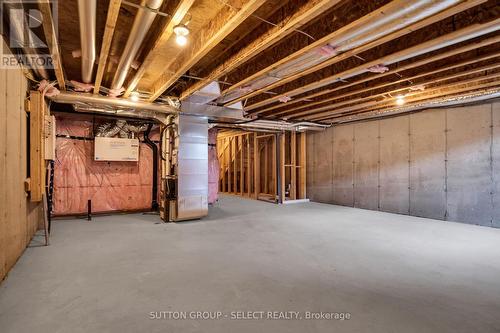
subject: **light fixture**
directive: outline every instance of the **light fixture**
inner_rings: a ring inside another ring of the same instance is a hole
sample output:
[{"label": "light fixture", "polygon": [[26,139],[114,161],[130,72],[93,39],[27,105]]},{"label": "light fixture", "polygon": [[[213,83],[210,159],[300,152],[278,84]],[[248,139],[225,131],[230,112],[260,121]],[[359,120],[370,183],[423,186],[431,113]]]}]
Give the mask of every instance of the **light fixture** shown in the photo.
[{"label": "light fixture", "polygon": [[179,25],[174,26],[173,31],[175,33],[176,37],[176,43],[181,46],[182,46],[186,45],[187,41],[187,37],[186,37],[189,33],[190,32],[186,25],[182,24],[177,24]]},{"label": "light fixture", "polygon": [[138,93],[140,92],[135,91],[130,94],[130,99],[135,102],[139,101],[140,94]]},{"label": "light fixture", "polygon": [[405,103],[405,96],[403,95],[400,95],[396,96],[396,104],[399,105],[404,105]]}]

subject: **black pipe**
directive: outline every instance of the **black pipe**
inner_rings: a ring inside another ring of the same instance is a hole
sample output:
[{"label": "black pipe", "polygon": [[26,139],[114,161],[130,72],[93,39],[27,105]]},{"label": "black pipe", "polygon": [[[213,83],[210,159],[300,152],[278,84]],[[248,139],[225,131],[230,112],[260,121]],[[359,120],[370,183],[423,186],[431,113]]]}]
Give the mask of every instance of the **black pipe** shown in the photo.
[{"label": "black pipe", "polygon": [[90,198],[88,201],[87,219],[89,222],[92,218],[92,208],[91,208],[92,206]]},{"label": "black pipe", "polygon": [[153,157],[153,174],[152,179],[153,177],[152,190],[152,202],[151,207],[153,211],[157,211],[159,206],[157,201],[158,189],[158,148],[154,142],[150,140],[149,135],[154,124],[149,124],[147,129],[144,134],[144,140],[147,145],[152,149]]}]

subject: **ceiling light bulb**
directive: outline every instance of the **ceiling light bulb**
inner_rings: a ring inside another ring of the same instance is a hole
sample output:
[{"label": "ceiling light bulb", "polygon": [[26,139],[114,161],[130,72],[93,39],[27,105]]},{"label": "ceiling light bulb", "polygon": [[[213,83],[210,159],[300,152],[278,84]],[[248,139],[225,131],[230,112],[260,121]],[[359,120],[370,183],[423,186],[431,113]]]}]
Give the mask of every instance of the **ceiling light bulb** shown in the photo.
[{"label": "ceiling light bulb", "polygon": [[140,94],[137,92],[132,92],[130,96],[130,99],[135,102],[139,101]]},{"label": "ceiling light bulb", "polygon": [[178,35],[176,38],[176,43],[181,46],[183,46],[187,44],[187,39],[186,37],[182,35]]},{"label": "ceiling light bulb", "polygon": [[405,104],[405,97],[403,95],[400,95],[396,96],[396,103],[397,105],[401,105]]},{"label": "ceiling light bulb", "polygon": [[186,45],[187,41],[187,37],[186,37],[190,32],[186,25],[182,24],[177,24],[173,29],[174,34],[175,32],[176,38],[176,43],[181,46],[182,46]]}]

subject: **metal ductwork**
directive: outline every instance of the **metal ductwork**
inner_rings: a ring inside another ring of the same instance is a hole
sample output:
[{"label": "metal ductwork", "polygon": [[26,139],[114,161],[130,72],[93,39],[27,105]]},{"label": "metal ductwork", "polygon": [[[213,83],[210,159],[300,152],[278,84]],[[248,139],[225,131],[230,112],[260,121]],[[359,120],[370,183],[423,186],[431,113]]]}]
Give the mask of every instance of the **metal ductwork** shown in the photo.
[{"label": "metal ductwork", "polygon": [[121,57],[114,77],[112,82],[111,89],[118,89],[122,88],[127,76],[129,70],[138,53],[139,49],[157,14],[154,11],[158,10],[164,0],[143,0],[140,5],[151,9],[142,8],[138,9],[130,34]]},{"label": "metal ductwork", "polygon": [[82,81],[85,83],[91,83],[93,78],[93,70],[96,57],[96,0],[78,0],[79,23],[80,29],[81,57],[81,69]]}]

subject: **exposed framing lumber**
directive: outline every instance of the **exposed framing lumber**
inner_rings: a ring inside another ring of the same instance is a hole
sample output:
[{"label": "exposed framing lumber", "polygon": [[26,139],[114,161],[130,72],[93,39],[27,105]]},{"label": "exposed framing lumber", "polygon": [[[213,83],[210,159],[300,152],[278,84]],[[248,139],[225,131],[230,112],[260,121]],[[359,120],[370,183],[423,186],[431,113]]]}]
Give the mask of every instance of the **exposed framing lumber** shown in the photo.
[{"label": "exposed framing lumber", "polygon": [[257,200],[260,192],[260,162],[259,145],[258,140],[257,133],[254,133],[254,164],[254,198]]},{"label": "exposed framing lumber", "polygon": [[460,40],[462,38],[466,38],[472,33],[476,33],[475,37],[500,29],[500,18],[483,24],[474,24],[467,27],[414,46],[385,56],[347,70],[343,72],[328,76],[322,79],[278,95],[272,97],[251,105],[246,109],[248,110],[263,106],[274,102],[284,97],[291,97],[305,93],[312,90],[321,88],[328,85],[363,74],[367,73],[369,68],[376,65],[381,64],[389,65],[399,61],[410,59],[419,55],[451,45],[450,40]]},{"label": "exposed framing lumber", "polygon": [[[384,105],[373,108],[368,108],[352,115],[343,115],[338,117],[332,118],[332,120],[327,123],[331,124],[335,124],[354,121],[363,120],[384,115],[392,115],[404,112],[406,109],[410,109],[414,106],[417,106],[423,104],[428,104],[422,108],[430,108],[429,103],[440,103],[445,102],[449,99],[479,94],[487,94],[498,93],[500,89],[498,82],[490,82],[482,85],[471,87],[467,87],[450,92],[445,95],[429,98],[428,97],[416,99],[402,107],[398,107],[393,105]],[[393,109],[387,109],[391,107]]]},{"label": "exposed framing lumber", "polygon": [[299,133],[299,166],[298,193],[299,199],[306,199],[307,195],[306,173],[307,161],[307,153],[306,151],[307,147],[306,143],[307,137],[307,133]]},{"label": "exposed framing lumber", "polygon": [[50,54],[53,62],[56,78],[59,86],[59,90],[64,91],[66,90],[64,73],[63,68],[62,62],[60,54],[59,45],[55,31],[53,18],[51,8],[51,3],[47,0],[38,0],[38,4],[40,11],[42,15],[42,24],[45,37]]},{"label": "exposed framing lumber", "polygon": [[41,202],[45,189],[45,170],[44,133],[45,103],[41,92],[31,90],[30,95],[29,109],[30,115],[30,124],[29,122],[30,131],[30,202]]},{"label": "exposed framing lumber", "polygon": [[[468,9],[487,1],[484,0],[470,0],[461,3],[442,12],[410,25],[403,29],[398,30],[378,39],[357,48],[350,50],[303,71],[286,77],[272,84],[244,95],[236,99],[231,100],[224,104],[225,106],[253,97],[280,86],[339,62],[352,56],[361,53],[379,45],[398,38],[419,29],[437,22],[460,12]],[[222,95],[226,94],[258,77],[267,73],[284,63],[300,56],[316,47],[320,46],[335,38],[339,34],[339,30],[331,34],[289,56],[282,59],[276,63],[235,84],[224,91]],[[371,15],[367,15],[345,27],[345,28],[362,24],[368,20]],[[251,105],[247,106],[247,110],[252,110],[262,105]],[[372,13],[377,13],[392,4],[389,4]],[[273,102],[280,98],[272,98]]]},{"label": "exposed framing lumber", "polygon": [[181,94],[180,99],[184,100],[196,91],[201,89],[212,81],[217,79],[230,72],[242,64],[253,58],[261,52],[272,46],[324,12],[336,5],[341,0],[313,0],[307,2],[290,17],[283,20],[274,27],[225,61],[213,70],[203,79],[187,89]]},{"label": "exposed framing lumber", "polygon": [[[430,90],[419,93],[417,93],[407,96],[409,99],[406,103],[410,103],[431,98],[442,97],[450,94],[461,93],[467,91],[500,85],[498,81],[474,85],[456,89],[451,92],[442,91],[456,87],[476,83],[480,83],[481,81],[500,78],[500,72],[480,77],[478,78],[473,78],[452,84],[448,84],[434,88]],[[367,108],[369,112],[377,108],[383,108],[393,106],[395,106],[395,102],[396,98],[392,98],[389,102],[387,99],[368,102],[335,110],[335,112],[325,116],[311,118],[318,121],[323,121],[337,117],[346,116],[346,113],[350,114],[364,112]],[[432,92],[437,92],[437,96],[429,96]]]},{"label": "exposed framing lumber", "polygon": [[246,140],[247,152],[247,174],[246,172],[247,180],[247,196],[250,197],[251,193],[251,173],[252,175],[251,162],[252,158],[251,157],[251,144],[250,139],[251,135],[250,134],[246,134],[245,136]]},{"label": "exposed framing lumber", "polygon": [[[314,109],[312,109],[292,115],[291,119],[299,118],[305,116],[306,119],[310,117],[315,118],[324,115],[328,115],[328,112],[322,112],[324,111],[333,110],[341,106],[346,105],[357,103],[364,100],[377,98],[382,97],[389,94],[394,94],[402,92],[406,90],[410,90],[410,87],[404,87],[396,89],[377,94],[361,97],[356,98]],[[500,63],[494,63],[494,64],[482,66],[471,70],[448,75],[435,79],[431,79],[421,82],[416,82],[415,85],[424,85],[424,86],[438,83],[444,81],[490,70],[495,69],[500,67]]]},{"label": "exposed framing lumber", "polygon": [[459,54],[500,42],[500,36],[496,36],[479,41],[445,52],[439,54],[404,66],[398,67],[382,74],[374,74],[366,78],[352,82],[347,84],[343,84],[334,88],[323,90],[316,93],[297,98],[284,104],[279,104],[251,113],[253,114],[262,113],[284,107],[289,107],[294,104],[312,99],[357,85],[391,75],[395,74],[399,72],[424,65],[436,61]]},{"label": "exposed framing lumber", "polygon": [[[296,108],[285,110],[280,112],[272,113],[273,116],[276,116],[286,114],[290,114],[290,118],[292,118],[308,114],[314,112],[311,107],[334,101],[343,98],[386,87],[405,82],[413,81],[412,85],[418,85],[427,84],[424,82],[414,82],[413,80],[453,69],[472,64],[482,61],[491,59],[500,56],[500,53],[495,53],[475,58],[471,60],[463,61],[450,66],[445,66],[441,68],[409,77],[405,77],[399,80],[380,84],[362,89],[349,91],[350,92],[324,99],[316,102],[312,102]],[[303,109],[308,109],[304,111],[299,111]]]},{"label": "exposed framing lumber", "polygon": [[160,46],[165,45],[173,34],[173,29],[176,25],[180,24],[196,0],[181,0],[174,12],[174,13],[171,19],[164,27],[159,37],[155,41],[146,57],[142,63],[134,76],[129,83],[123,97],[129,97],[153,62],[155,58],[161,56]]},{"label": "exposed framing lumber", "polygon": [[[266,0],[228,0],[227,4],[208,24],[195,34],[193,35],[192,39],[184,51],[180,53],[153,85],[153,92],[148,101],[152,102],[155,100],[187,71],[212,49],[239,25],[261,6]],[[232,9],[239,8],[239,10]]]},{"label": "exposed framing lumber", "polygon": [[279,202],[283,203],[286,199],[286,189],[285,176],[286,172],[285,167],[285,163],[286,154],[285,147],[286,147],[285,143],[286,135],[285,133],[281,133],[279,136],[279,140],[280,150],[279,148],[280,156],[280,174],[281,178],[280,187],[280,197]]},{"label": "exposed framing lumber", "polygon": [[[228,159],[220,157],[221,171],[220,179],[222,192],[264,200],[272,202],[287,200],[305,199],[306,155],[306,133],[287,132],[259,134],[259,132],[247,132],[225,131],[217,138],[218,145],[217,150],[218,156],[232,156]],[[290,183],[290,196],[285,194]],[[277,182],[279,177],[282,182]],[[226,170],[228,170],[228,176],[226,176]],[[226,179],[228,179],[226,187]]]},{"label": "exposed framing lumber", "polygon": [[296,175],[297,177],[297,167],[296,162],[297,164],[296,137],[296,132],[291,132],[290,137],[291,135],[290,142],[290,165],[291,163],[290,172],[290,179],[291,183],[290,194],[290,199],[292,200],[296,200],[297,198],[296,184],[297,182]]},{"label": "exposed framing lumber", "polygon": [[122,0],[110,0],[108,8],[108,11],[103,39],[100,53],[98,67],[94,87],[94,94],[99,94],[99,92],[106,67],[107,63],[108,56],[115,30],[121,4]]}]

